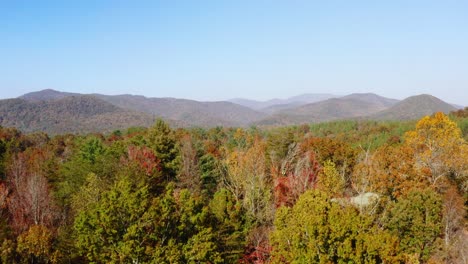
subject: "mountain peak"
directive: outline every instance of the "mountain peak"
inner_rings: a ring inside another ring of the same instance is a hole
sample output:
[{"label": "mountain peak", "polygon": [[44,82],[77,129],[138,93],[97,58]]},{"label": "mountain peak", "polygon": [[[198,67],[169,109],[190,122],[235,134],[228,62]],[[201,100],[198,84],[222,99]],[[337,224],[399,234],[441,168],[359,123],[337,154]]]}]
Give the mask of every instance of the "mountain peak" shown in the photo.
[{"label": "mountain peak", "polygon": [[35,92],[28,93],[21,96],[19,98],[29,101],[48,101],[52,100],[61,99],[70,96],[75,96],[80,94],[63,92],[52,89],[45,89]]},{"label": "mountain peak", "polygon": [[379,119],[393,119],[397,120],[410,119],[417,119],[427,115],[430,115],[436,112],[442,112],[447,113],[456,109],[456,108],[438,98],[428,94],[421,94],[419,95],[411,96],[397,103],[388,109],[372,115],[372,118]]}]

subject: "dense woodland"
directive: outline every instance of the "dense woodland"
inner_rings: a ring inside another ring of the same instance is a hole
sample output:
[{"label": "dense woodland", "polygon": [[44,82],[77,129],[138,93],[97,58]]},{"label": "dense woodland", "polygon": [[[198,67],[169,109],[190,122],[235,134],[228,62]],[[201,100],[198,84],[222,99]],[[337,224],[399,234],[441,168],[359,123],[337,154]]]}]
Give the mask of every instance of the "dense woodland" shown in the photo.
[{"label": "dense woodland", "polygon": [[173,129],[160,119],[151,128],[133,128],[108,134],[64,135],[49,136],[43,133],[24,134],[13,128],[0,128],[0,251],[2,263],[468,263],[468,234],[466,209],[468,197],[468,108],[448,115],[439,113],[414,121],[339,121],[310,125],[264,129],[252,128]]}]

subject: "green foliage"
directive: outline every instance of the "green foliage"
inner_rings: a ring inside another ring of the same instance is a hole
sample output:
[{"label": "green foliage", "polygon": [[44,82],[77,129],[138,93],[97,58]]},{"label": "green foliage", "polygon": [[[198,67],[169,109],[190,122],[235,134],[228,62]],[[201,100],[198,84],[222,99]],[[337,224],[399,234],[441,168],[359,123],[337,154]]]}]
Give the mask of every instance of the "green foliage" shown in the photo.
[{"label": "green foliage", "polygon": [[63,206],[69,207],[72,197],[86,181],[86,177],[92,172],[102,179],[105,179],[108,183],[112,182],[114,175],[121,170],[120,157],[122,155],[122,151],[117,143],[112,144],[111,147],[106,146],[101,140],[95,137],[90,137],[77,140],[77,145],[75,151],[72,156],[61,165],[58,171],[58,176],[54,183],[55,195]]},{"label": "green foliage", "polygon": [[219,182],[221,181],[222,177],[221,165],[219,161],[211,154],[208,153],[200,157],[199,163],[200,175],[202,186],[202,192],[206,195],[211,198],[216,191]]},{"label": "green foliage", "polygon": [[81,145],[79,154],[82,161],[92,164],[96,164],[95,163],[100,155],[104,154],[105,150],[101,140],[97,138],[89,138]]},{"label": "green foliage", "polygon": [[[252,128],[172,129],[160,119],[149,129],[134,128],[105,135],[96,134],[86,136],[64,135],[51,138],[42,133],[24,135],[14,129],[0,128],[0,254],[2,263],[326,263],[414,263],[441,260],[459,263],[466,251],[466,194],[468,176],[465,116],[456,116],[452,122],[443,114],[421,119],[414,130],[414,122],[339,121],[306,126],[265,129]],[[378,201],[364,208],[354,205],[355,196],[371,191]],[[46,209],[44,225],[32,225],[29,215],[37,204]]]},{"label": "green foliage", "polygon": [[145,249],[144,242],[147,235],[142,228],[144,224],[142,217],[146,210],[149,204],[147,186],[135,186],[128,178],[124,178],[117,181],[113,187],[108,191],[102,194],[102,198],[95,202],[90,203],[85,209],[78,214],[74,224],[77,236],[76,245],[80,250],[90,261],[97,262],[129,262],[140,261],[144,253]]},{"label": "green foliage", "polygon": [[210,210],[214,216],[214,226],[213,230],[219,243],[220,250],[223,257],[227,263],[235,263],[239,258],[245,245],[245,237],[246,233],[245,224],[245,216],[240,203],[236,201],[231,192],[223,188],[214,194],[214,196],[209,205]]},{"label": "green foliage", "polygon": [[323,166],[321,173],[319,176],[319,183],[320,187],[324,192],[329,194],[332,197],[340,196],[344,192],[345,188],[345,184],[346,182],[343,176],[339,174],[336,169],[335,164],[331,161],[326,161]]},{"label": "green foliage", "polygon": [[273,263],[374,263],[389,262],[394,263],[398,261],[397,248],[397,240],[388,233],[372,226],[372,220],[371,216],[360,215],[354,207],[349,206],[341,207],[338,203],[330,201],[329,197],[326,193],[319,191],[308,191],[302,195],[293,208],[280,208],[277,212],[275,222],[275,229],[271,236]]},{"label": "green foliage", "polygon": [[94,173],[90,173],[86,178],[85,183],[81,187],[79,191],[74,194],[72,198],[71,205],[75,213],[76,212],[81,212],[85,210],[89,205],[95,204],[99,202],[102,194],[106,191],[107,187],[101,179]]},{"label": "green foliage", "polygon": [[415,255],[422,260],[425,261],[429,258],[431,253],[435,246],[435,242],[440,233],[442,226],[442,199],[437,193],[430,189],[420,190],[413,191],[406,196],[401,198],[390,208],[386,225],[391,232],[399,238],[401,250],[408,255]]},{"label": "green foliage", "polygon": [[148,251],[152,262],[159,263],[225,263],[225,256],[223,256],[223,240],[219,240],[214,231],[217,227],[213,225],[211,221],[212,217],[208,209],[199,200],[195,198],[186,190],[182,190],[178,193],[174,193],[173,185],[170,184],[164,195],[155,199],[148,211],[144,216],[145,219],[151,219],[151,223],[150,230],[152,231],[149,236],[152,244]]},{"label": "green foliage", "polygon": [[273,162],[278,162],[286,157],[288,153],[290,147],[295,141],[294,133],[292,128],[286,127],[288,128],[279,128],[270,132],[268,136],[267,146],[267,150],[270,158]]},{"label": "green foliage", "polygon": [[230,255],[223,252],[225,240],[219,240],[212,225],[212,217],[207,207],[185,190],[175,193],[173,185],[169,185],[164,195],[151,199],[146,186],[139,186],[131,183],[132,181],[127,178],[122,178],[108,191],[103,193],[100,199],[92,202],[79,213],[75,221],[75,227],[77,238],[76,245],[89,260],[95,262],[150,262],[165,263],[170,262],[193,263],[207,262],[214,263],[224,263],[224,259]]},{"label": "green foliage", "polygon": [[176,139],[175,134],[171,129],[167,123],[160,119],[158,119],[154,125],[154,126],[149,129],[147,137],[148,141],[149,147],[153,149],[157,157],[161,160],[162,172],[163,176],[169,179],[173,179],[176,175],[178,170],[179,162],[179,152]]},{"label": "green foliage", "polygon": [[311,125],[310,131],[314,136],[323,137],[330,137],[339,139],[345,142],[351,142],[353,146],[357,147],[360,146],[366,149],[368,148],[373,149],[377,148],[388,142],[399,142],[404,133],[414,127],[414,121],[353,121],[347,120],[345,121],[337,121],[315,124]]}]

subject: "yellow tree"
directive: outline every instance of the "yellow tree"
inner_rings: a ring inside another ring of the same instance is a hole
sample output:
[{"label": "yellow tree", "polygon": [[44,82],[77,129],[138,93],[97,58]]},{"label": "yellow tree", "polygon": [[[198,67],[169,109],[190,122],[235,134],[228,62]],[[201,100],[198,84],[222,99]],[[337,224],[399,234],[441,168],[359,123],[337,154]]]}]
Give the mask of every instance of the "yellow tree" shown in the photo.
[{"label": "yellow tree", "polygon": [[249,230],[248,235],[248,248],[252,250],[254,255],[263,254],[264,249],[268,247],[268,230],[271,225],[273,217],[273,208],[271,188],[271,180],[268,173],[267,175],[265,153],[266,146],[265,142],[258,138],[254,138],[252,146],[245,150],[235,150],[229,154],[226,160],[226,165],[227,171],[224,183],[224,187],[232,193],[234,197],[242,206],[246,214],[247,225]]},{"label": "yellow tree", "polygon": [[455,232],[461,224],[463,213],[463,207],[458,195],[456,188],[449,188],[453,183],[448,181],[453,181],[458,185],[458,189],[466,194],[468,187],[468,146],[462,136],[462,133],[455,123],[442,113],[437,113],[431,117],[426,116],[417,123],[415,130],[407,132],[405,136],[407,145],[413,148],[415,152],[416,166],[420,168],[422,174],[428,179],[429,183],[441,193],[445,195],[443,217],[445,247],[449,247],[454,240]]},{"label": "yellow tree", "polygon": [[264,142],[257,138],[249,149],[245,150],[236,150],[230,153],[226,159],[227,171],[225,182],[225,188],[231,191],[235,198],[241,202],[248,216],[253,222],[262,223],[269,223],[272,218],[271,200],[272,196],[271,191],[271,181],[266,169],[265,150],[266,146]]},{"label": "yellow tree", "polygon": [[32,225],[29,230],[23,233],[18,237],[17,246],[17,250],[22,256],[23,260],[32,263],[47,263],[49,258],[51,261],[52,253],[52,239],[53,239],[51,231],[47,229],[47,227],[40,225]]},{"label": "yellow tree", "polygon": [[466,147],[466,143],[462,137],[461,130],[457,127],[456,123],[450,120],[448,116],[440,112],[431,116],[427,116],[421,119],[417,124],[415,130],[407,132],[405,136],[406,144],[414,149],[417,165],[426,176],[430,183],[434,187],[440,187],[439,182],[443,180],[452,173],[455,177],[464,181],[463,186],[466,186],[466,176],[465,174],[467,166],[465,156],[467,152]]}]

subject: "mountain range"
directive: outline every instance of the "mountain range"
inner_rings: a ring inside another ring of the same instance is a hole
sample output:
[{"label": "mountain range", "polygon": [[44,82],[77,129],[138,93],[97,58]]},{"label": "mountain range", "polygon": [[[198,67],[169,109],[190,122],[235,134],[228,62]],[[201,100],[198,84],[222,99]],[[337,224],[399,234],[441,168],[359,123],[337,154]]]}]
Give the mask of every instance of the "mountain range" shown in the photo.
[{"label": "mountain range", "polygon": [[0,100],[0,125],[6,127],[14,126],[25,132],[43,131],[52,134],[73,133],[108,132],[118,129],[123,129],[134,126],[150,126],[156,118],[163,118],[176,127],[203,127],[226,126],[232,127],[253,125],[266,126],[289,125],[347,119],[395,120],[414,119],[440,111],[447,113],[456,109],[454,106],[430,95],[424,94],[410,97],[400,101],[370,93],[357,93],[344,96],[338,96],[330,94],[305,94],[285,99],[274,99],[266,101],[258,101],[238,98],[226,101],[206,102],[173,98],[151,98],[135,95],[113,95],[68,93],[48,89],[23,95],[17,98]]}]

